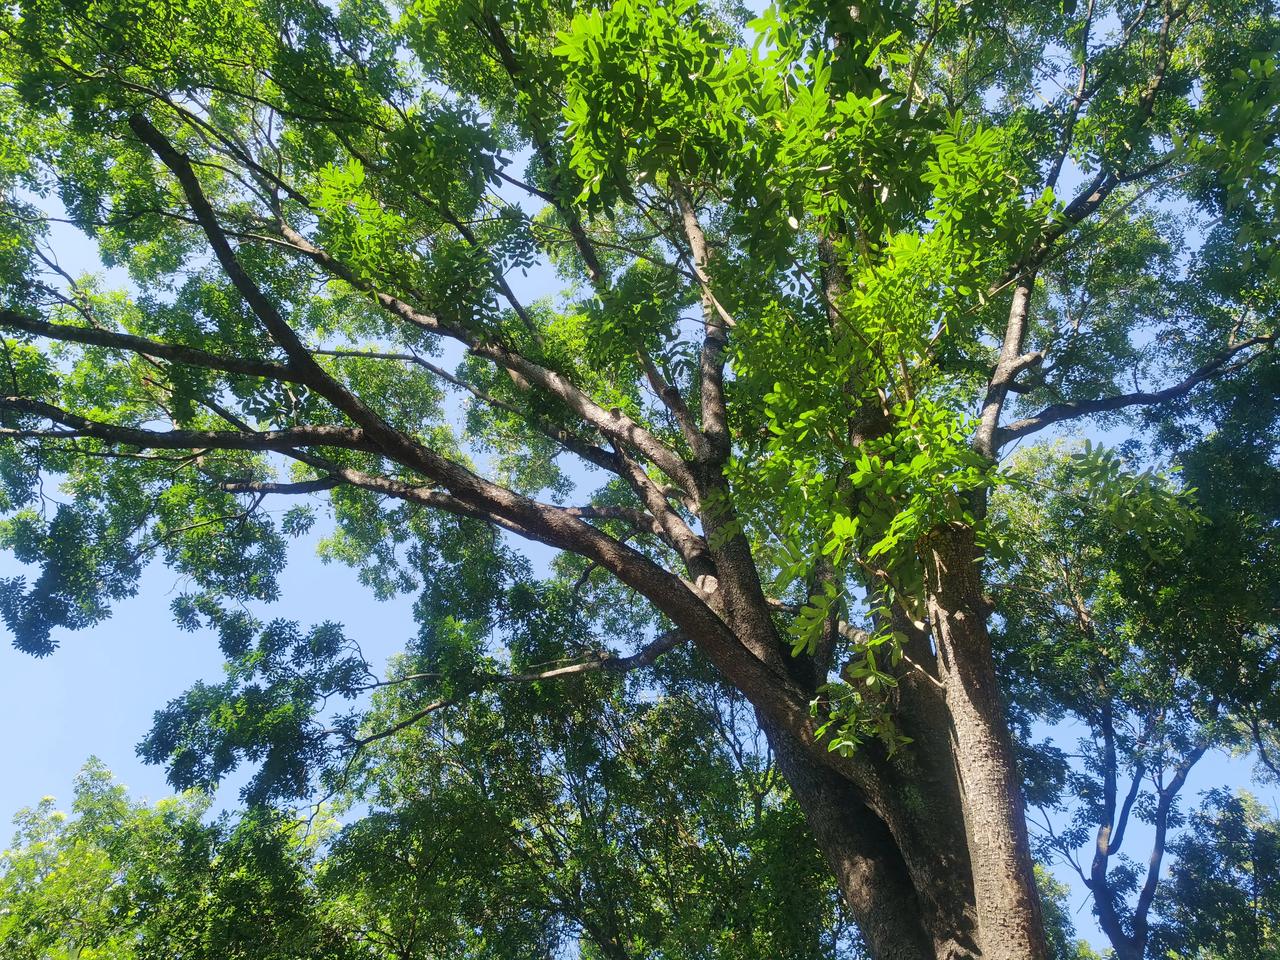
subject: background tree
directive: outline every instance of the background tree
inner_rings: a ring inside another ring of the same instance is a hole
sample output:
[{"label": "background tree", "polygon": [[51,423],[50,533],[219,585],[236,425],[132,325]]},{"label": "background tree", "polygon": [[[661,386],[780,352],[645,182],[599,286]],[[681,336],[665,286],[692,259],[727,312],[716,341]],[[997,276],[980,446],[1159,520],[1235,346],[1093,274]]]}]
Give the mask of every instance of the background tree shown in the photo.
[{"label": "background tree", "polygon": [[263,811],[209,821],[207,801],[193,793],[148,807],[131,800],[100,765],[91,761],[78,780],[71,816],[55,811],[52,797],[18,815],[19,832],[0,864],[0,945],[8,956],[44,960],[65,956],[125,960],[154,957],[321,958],[584,957],[850,958],[864,956],[838,907],[837,890],[778,775],[741,748],[731,708],[712,717],[678,697],[652,705],[595,689],[565,701],[548,689],[530,703],[527,688],[517,696],[471,699],[453,724],[434,723],[366,761],[367,771],[348,791],[349,801],[373,804],[339,831],[330,819],[300,820]]},{"label": "background tree", "polygon": [[229,957],[238,960],[275,960],[303,956],[331,958],[356,956],[344,947],[346,936],[326,927],[309,874],[315,849],[297,823],[269,813],[207,822],[208,803],[197,795],[170,798],[150,807],[131,800],[100,764],[92,760],[78,776],[71,816],[56,809],[51,796],[17,815],[18,834],[0,861],[0,944],[6,956],[31,960],[69,957],[84,960],[141,960],[164,957]]},{"label": "background tree", "polygon": [[[744,701],[683,650],[672,650],[660,664],[626,673],[582,669],[578,647],[600,647],[572,585],[533,581],[520,558],[487,550],[472,554],[495,579],[489,590],[461,596],[455,587],[476,580],[461,569],[440,581],[439,607],[423,602],[423,635],[379,682],[362,752],[330,775],[334,799],[363,809],[363,817],[339,834],[322,869],[321,886],[347,904],[348,924],[401,957],[549,955],[581,939],[584,949],[608,957],[821,957],[847,954],[855,943],[822,863]],[[220,688],[200,687],[166,707],[143,750],[178,758],[175,770],[192,779],[220,777],[226,770],[185,766],[207,744],[259,743],[263,718],[302,708],[333,691],[315,679],[357,676],[350,657],[317,670],[307,665],[321,650],[289,624],[254,624],[236,616],[221,622],[225,648],[244,630],[261,629]],[[456,655],[465,638],[544,668],[527,674],[499,674],[492,655],[472,664],[489,686],[458,691],[446,706],[415,670],[442,670],[441,653]],[[278,785],[306,775],[305,757],[282,750],[267,757],[245,794],[254,799],[274,798]],[[259,679],[265,675],[277,689],[305,689],[300,701],[263,710]],[[571,678],[548,676],[546,665],[559,663]],[[297,739],[276,728],[284,746]]]},{"label": "background tree", "polygon": [[[1120,958],[1148,956],[1155,900],[1167,895],[1163,883],[1169,842],[1185,820],[1181,794],[1194,767],[1210,752],[1243,753],[1257,737],[1274,737],[1280,700],[1275,654],[1275,585],[1265,572],[1273,565],[1276,524],[1266,515],[1249,514],[1215,489],[1237,482],[1221,464],[1200,494],[1209,512],[1192,511],[1187,491],[1154,473],[1111,484],[1104,476],[1115,467],[1114,454],[1040,449],[1015,459],[1019,483],[997,500],[998,521],[1008,525],[1001,561],[993,565],[1002,669],[1024,740],[1032,740],[1031,719],[1082,722],[1088,734],[1070,755],[1049,741],[1028,744],[1023,764],[1043,855],[1070,865],[1090,892],[1100,926]],[[1150,826],[1150,847],[1134,858],[1131,828],[1138,820]],[[1211,916],[1209,905],[1193,899],[1182,904],[1187,915]]]},{"label": "background tree", "polygon": [[[49,654],[59,629],[92,626],[157,556],[190,584],[174,608],[182,625],[215,624],[232,667],[225,685],[198,687],[162,713],[145,749],[183,785],[213,781],[245,759],[259,763],[250,799],[304,794],[327,765],[332,786],[352,757],[488,690],[639,669],[685,645],[750,707],[874,957],[1041,958],[1047,951],[1013,748],[987,629],[985,501],[1006,445],[1079,419],[1199,400],[1207,384],[1273,369],[1274,311],[1267,268],[1235,284],[1241,264],[1262,262],[1274,194],[1275,17],[1270,3],[886,4],[773,6],[745,30],[741,10],[627,0],[607,6],[424,0],[407,5],[29,0],[6,9],[0,29],[4,255],[6,545],[41,574],[5,583],[0,610],[23,650]],[[325,548],[379,591],[421,590],[422,638],[400,670],[376,679],[337,626],[257,622],[239,604],[273,599],[290,538],[318,519],[307,505],[273,516],[266,503],[321,494],[334,531]],[[511,534],[563,552],[548,589],[581,606],[582,640],[566,663],[495,646],[492,608]],[[53,196],[133,286],[115,293],[65,271],[43,239]],[[393,715],[329,710],[387,681],[404,692]],[[550,264],[563,282],[558,296],[527,295],[516,273]],[[47,504],[42,480],[57,477],[63,500]]]},{"label": "background tree", "polygon": [[1153,932],[1157,955],[1214,958],[1256,957],[1272,958],[1280,954],[1277,893],[1280,868],[1280,836],[1274,814],[1248,794],[1232,795],[1224,790],[1214,790],[1204,808],[1192,815],[1189,832],[1176,843],[1178,858],[1172,872],[1170,885],[1156,905],[1162,919]]}]

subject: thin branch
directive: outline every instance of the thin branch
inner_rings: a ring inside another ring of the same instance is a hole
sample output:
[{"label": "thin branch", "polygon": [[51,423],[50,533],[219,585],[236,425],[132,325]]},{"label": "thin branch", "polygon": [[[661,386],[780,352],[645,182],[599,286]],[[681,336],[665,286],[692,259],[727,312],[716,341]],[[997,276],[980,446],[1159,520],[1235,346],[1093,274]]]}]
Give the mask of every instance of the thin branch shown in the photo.
[{"label": "thin branch", "polygon": [[1046,187],[1056,188],[1062,168],[1069,153],[1081,108],[1089,96],[1088,84],[1090,60],[1089,53],[1089,45],[1095,9],[1095,0],[1089,0],[1080,37],[1081,63],[1078,84],[1060,134],[1056,155],[1046,178]]},{"label": "thin branch", "polygon": [[0,408],[49,420],[67,429],[61,430],[22,428],[3,428],[0,435],[22,438],[92,438],[111,443],[148,449],[181,449],[262,450],[287,451],[300,446],[318,446],[378,452],[361,429],[328,425],[299,426],[285,429],[247,433],[241,431],[153,430],[95,421],[44,402],[25,397],[0,397]]},{"label": "thin branch", "polygon": [[[576,210],[561,199],[566,190],[552,143],[537,118],[529,118],[529,132],[535,149],[549,174],[552,191],[541,196],[554,206],[564,220],[581,256],[591,285],[597,286],[606,282],[606,275],[597,252]],[[492,12],[482,11],[477,16],[477,26],[493,46],[497,62],[507,74],[517,95],[516,102],[539,102],[546,94],[531,88],[527,76],[508,40],[500,22]],[[519,95],[527,94],[528,100]]]},{"label": "thin branch", "polygon": [[681,557],[691,577],[701,586],[705,578],[715,578],[715,567],[707,544],[671,507],[663,491],[627,453],[620,445],[614,449],[623,467],[623,476],[637,493],[650,514],[654,517],[663,538]]},{"label": "thin branch", "polygon": [[1280,780],[1280,763],[1277,758],[1273,757],[1267,745],[1265,735],[1257,715],[1251,715],[1248,720],[1254,744],[1259,760],[1270,773]]},{"label": "thin branch", "polygon": [[607,653],[598,653],[578,662],[541,671],[516,674],[478,674],[465,692],[452,697],[433,701],[392,725],[354,740],[353,745],[358,749],[391,736],[420,722],[434,713],[459,703],[474,694],[495,685],[533,683],[593,672],[606,672],[621,674],[650,666],[662,655],[683,642],[685,638],[681,631],[673,629],[665,632],[633,655],[622,657]]},{"label": "thin branch", "polygon": [[518,416],[533,428],[585,460],[612,473],[621,474],[621,467],[614,454],[595,445],[569,430],[552,422],[532,416],[530,411],[503,400],[414,353],[332,349],[316,349],[311,352],[316,355],[353,359],[371,359],[414,363],[453,386],[469,393],[487,405]]},{"label": "thin branch", "polygon": [[692,450],[696,452],[705,448],[705,440],[700,433],[679,389],[666,380],[647,351],[639,348],[637,354],[652,391],[674,418],[682,435]]},{"label": "thin branch", "polygon": [[121,350],[185,365],[251,377],[289,382],[301,382],[300,376],[290,368],[276,363],[214,354],[193,347],[156,341],[146,338],[99,328],[47,322],[10,310],[0,309],[0,326],[55,340]]},{"label": "thin branch", "polygon": [[619,409],[606,410],[561,374],[537,363],[499,343],[483,339],[474,332],[445,323],[436,315],[425,313],[396,297],[378,290],[326,251],[316,246],[283,221],[279,226],[283,236],[299,251],[334,275],[357,289],[371,294],[382,308],[419,328],[457,340],[474,355],[485,359],[535,385],[562,402],[602,434],[632,446],[674,480],[692,491],[698,489],[694,476],[682,458],[651,433]]},{"label": "thin branch", "polygon": [[1119,851],[1123,843],[1133,807],[1140,791],[1142,780],[1146,772],[1145,760],[1139,762],[1134,770],[1130,787],[1122,805],[1115,830],[1108,844],[1108,854],[1114,854]]}]

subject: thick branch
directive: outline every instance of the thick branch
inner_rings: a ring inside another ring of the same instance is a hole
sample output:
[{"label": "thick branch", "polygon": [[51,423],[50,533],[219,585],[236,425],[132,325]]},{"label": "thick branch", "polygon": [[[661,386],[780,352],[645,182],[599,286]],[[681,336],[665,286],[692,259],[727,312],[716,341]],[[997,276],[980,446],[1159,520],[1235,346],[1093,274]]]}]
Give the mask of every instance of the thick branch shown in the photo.
[{"label": "thick branch", "polygon": [[1160,877],[1160,872],[1166,845],[1169,818],[1173,802],[1184,785],[1191,769],[1203,756],[1209,747],[1206,743],[1191,750],[1177,767],[1169,784],[1160,792],[1155,817],[1155,834],[1146,877],[1134,908],[1133,927],[1135,941],[1140,949],[1145,949],[1149,921],[1148,916]]},{"label": "thick branch", "polygon": [[1110,885],[1108,874],[1108,862],[1110,854],[1110,838],[1116,815],[1116,794],[1117,760],[1115,741],[1115,734],[1110,701],[1104,700],[1102,711],[1103,754],[1103,809],[1095,840],[1095,847],[1088,884],[1095,897],[1100,926],[1114,940],[1123,933],[1118,914],[1115,894]]},{"label": "thick branch", "polygon": [[705,450],[706,442],[699,430],[678,388],[667,381],[657,367],[651,356],[641,348],[637,355],[653,393],[672,416],[689,446],[696,453]]},{"label": "thick branch", "polygon": [[294,247],[334,276],[371,295],[384,310],[422,329],[457,340],[474,355],[485,359],[535,385],[565,404],[586,422],[606,436],[624,442],[638,451],[673,479],[692,490],[698,489],[692,474],[684,460],[646,429],[618,409],[605,410],[564,376],[531,360],[501,344],[483,339],[474,332],[444,323],[435,315],[422,312],[399,298],[378,290],[326,251],[316,246],[287,224],[281,223],[280,228],[283,235]]},{"label": "thick branch", "polygon": [[[357,423],[382,453],[444,488],[461,513],[462,508],[532,539],[596,560],[678,622],[672,608],[705,623],[717,635],[723,628],[717,617],[681,586],[677,578],[589,524],[562,509],[527,498],[479,476],[389,425],[361,400],[325,372],[273,304],[242,267],[216,217],[191,164],[146,118],[136,114],[128,121],[132,130],[176,176],[224,271],[255,314],[290,357],[290,366],[299,370],[303,381]],[[694,487],[692,475],[682,459],[620,411],[604,411],[563,377],[498,344],[483,341],[468,331],[446,327],[434,316],[423,314],[397,298],[373,290],[334,258],[282,223],[282,230],[289,241],[323,267],[360,289],[375,292],[378,303],[412,323],[460,339],[471,351],[529,379],[560,398],[606,435],[621,435],[672,476]]]},{"label": "thick branch", "polygon": [[453,386],[465,391],[487,405],[518,416],[531,427],[583,459],[610,472],[621,475],[621,466],[614,454],[592,444],[562,426],[533,416],[528,410],[502,400],[416,354],[394,352],[316,349],[312,354],[353,359],[389,360],[414,363]]},{"label": "thick branch", "polygon": [[672,188],[680,213],[682,225],[702,291],[701,296],[704,319],[704,338],[701,353],[701,377],[702,385],[701,408],[702,429],[707,441],[694,447],[695,453],[704,457],[709,454],[719,464],[728,457],[730,445],[727,423],[727,411],[724,390],[724,375],[727,315],[719,316],[723,312],[711,290],[706,269],[709,254],[706,239],[691,198],[683,184],[677,178],[672,178]]},{"label": "thick branch", "polygon": [[[567,510],[535,501],[485,479],[391,426],[321,367],[272,301],[244,270],[202,189],[191,160],[179,152],[144,116],[131,117],[129,127],[174,174],[222,269],[272,337],[284,349],[300,380],[353,421],[355,428],[335,432],[342,438],[358,437],[361,445],[423,476],[426,486],[410,488],[384,478],[360,476],[344,467],[343,479],[495,523],[526,537],[591,560],[643,596],[699,646],[721,673],[772,720],[790,730],[821,761],[866,784],[869,801],[886,810],[895,805],[865,774],[858,762],[831,753],[814,737],[806,692],[787,674],[745,539],[739,534],[722,553],[736,565],[729,613],[746,625],[743,638],[736,635],[706,601],[671,572]],[[389,313],[428,331],[460,340],[470,351],[555,397],[620,447],[635,450],[696,498],[702,489],[699,478],[681,456],[619,410],[605,410],[562,375],[470,330],[452,327],[353,276],[340,262],[282,223],[284,239],[331,274],[368,293]],[[98,425],[108,440],[141,445],[194,445],[228,436],[229,448],[272,449],[324,468],[297,447],[327,442],[313,432],[283,432],[270,447],[271,434],[198,435],[188,431],[157,432],[126,429],[124,433]]]},{"label": "thick branch", "polygon": [[[577,518],[550,505],[540,504],[481,478],[390,426],[351,392],[329,377],[239,262],[215,216],[188,158],[182,155],[142,116],[133,116],[129,126],[175,174],[224,271],[276,341],[282,345],[305,382],[358,423],[386,455],[439,484],[467,508],[541,542],[584,555],[620,575],[620,565],[633,564],[640,555]],[[373,292],[382,307],[421,327],[459,339],[472,351],[552,393],[604,434],[626,440],[676,480],[696,490],[694,478],[682,459],[619,410],[605,411],[562,376],[500,345],[483,340],[469,331],[445,326],[436,316],[424,314],[392,296],[374,290],[334,258],[282,223],[284,238],[325,269],[356,287]],[[640,592],[658,603],[657,594],[670,597],[670,581],[680,581],[652,564],[646,580],[656,572],[664,582],[660,589],[651,584]],[[703,616],[714,616],[702,607]]]},{"label": "thick branch", "polygon": [[1000,354],[990,379],[974,441],[975,450],[989,458],[994,457],[997,448],[995,441],[1001,412],[1016,375],[1029,364],[1022,355],[1028,324],[1030,303],[1035,281],[1035,272],[1019,279],[1015,289]]},{"label": "thick branch", "polygon": [[1210,360],[1178,383],[1158,391],[1146,392],[1139,391],[1091,400],[1071,401],[1050,405],[1035,415],[1014,422],[996,432],[995,448],[998,449],[1013,440],[1039,431],[1056,423],[1137,406],[1156,405],[1179,399],[1200,384],[1233,367],[1227,366],[1239,355],[1253,347],[1261,348],[1241,359],[1239,365],[1247,364],[1271,347],[1275,343],[1276,335],[1259,335],[1229,346],[1221,350]]},{"label": "thick branch", "polygon": [[129,126],[142,143],[148,147],[174,175],[205,234],[221,268],[254,313],[301,371],[310,372],[315,365],[304,345],[270,300],[249,276],[237,258],[205,194],[189,158],[179,152],[162,133],[140,114],[129,117]]}]

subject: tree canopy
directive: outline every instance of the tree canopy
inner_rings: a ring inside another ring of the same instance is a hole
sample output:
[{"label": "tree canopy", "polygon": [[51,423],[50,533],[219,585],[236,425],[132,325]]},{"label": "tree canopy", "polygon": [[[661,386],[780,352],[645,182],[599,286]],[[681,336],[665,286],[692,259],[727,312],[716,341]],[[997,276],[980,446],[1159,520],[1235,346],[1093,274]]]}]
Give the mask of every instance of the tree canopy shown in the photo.
[{"label": "tree canopy", "polygon": [[[31,571],[0,581],[0,614],[21,651],[51,656],[63,631],[93,628],[159,563],[179,579],[175,626],[215,630],[228,664],[223,682],[198,684],[162,708],[139,750],[180,788],[207,788],[246,766],[253,809],[327,797],[371,809],[322,855],[298,848],[265,812],[245,820],[246,845],[265,844],[301,900],[281,924],[308,923],[331,863],[349,925],[397,942],[418,922],[452,955],[550,954],[570,935],[601,956],[825,956],[842,947],[844,917],[875,960],[1039,960],[1072,949],[1058,901],[1038,892],[1035,856],[1076,868],[1118,957],[1171,949],[1226,956],[1275,939],[1261,900],[1226,903],[1214,870],[1267,875],[1231,838],[1273,831],[1247,799],[1219,795],[1182,830],[1187,772],[1209,751],[1248,752],[1275,775],[1280,684],[1275,630],[1280,366],[1276,361],[1280,22],[1269,0],[782,3],[756,10],[685,0],[424,0],[387,4],[358,0],[17,0],[0,11],[0,512],[0,543]],[[270,615],[289,554],[314,537],[360,589],[416,596],[410,642],[385,670],[360,654],[360,624],[298,623]],[[58,259],[56,229],[81,230],[128,280],[114,286]],[[510,886],[509,900],[462,911],[440,884],[492,892],[490,869]],[[1120,847],[1136,817],[1154,833],[1145,872]],[[1215,940],[1202,912],[1214,901],[1241,918],[1239,932]],[[1068,718],[1085,734],[1075,763],[1044,732]],[[40,810],[28,816],[28,847],[58,830]],[[239,825],[202,840],[238,851]],[[482,854],[444,865],[465,836]]]}]

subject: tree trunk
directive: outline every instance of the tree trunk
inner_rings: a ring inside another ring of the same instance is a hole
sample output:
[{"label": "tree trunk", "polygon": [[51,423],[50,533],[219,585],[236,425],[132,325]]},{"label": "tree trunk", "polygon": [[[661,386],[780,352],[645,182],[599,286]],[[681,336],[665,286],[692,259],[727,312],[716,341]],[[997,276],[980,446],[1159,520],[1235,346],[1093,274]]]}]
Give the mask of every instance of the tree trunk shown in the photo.
[{"label": "tree trunk", "polygon": [[931,540],[926,566],[930,619],[946,701],[951,717],[956,767],[962,794],[983,960],[1046,960],[1048,955],[1011,736],[1000,699],[986,622],[975,539],[971,528],[956,526],[939,531]]},{"label": "tree trunk", "polygon": [[931,939],[924,926],[922,912],[905,865],[885,824],[861,802],[849,782],[813,761],[801,744],[762,717],[761,722],[782,773],[789,783],[824,856],[828,860],[842,894],[874,960],[934,960],[935,954]]},{"label": "tree trunk", "polygon": [[[777,760],[836,879],[843,896],[874,960],[975,960],[983,956],[976,942],[968,870],[955,871],[955,864],[964,856],[935,848],[913,850],[914,870],[904,857],[901,842],[850,782],[813,757],[799,741],[761,716],[761,722]],[[938,892],[948,889],[956,892],[952,902],[942,902]],[[928,811],[932,805],[931,798],[923,800],[922,811]],[[962,835],[954,842],[963,847]]]},{"label": "tree trunk", "polygon": [[911,666],[903,662],[892,708],[911,743],[891,756],[878,742],[866,742],[852,758],[833,754],[814,735],[805,702],[827,670],[788,655],[755,580],[744,582],[733,563],[718,564],[717,614],[739,639],[740,649],[760,652],[747,662],[750,675],[726,659],[717,664],[756,707],[758,719],[875,960],[1048,960],[1010,733],[1001,707],[982,603],[979,558],[970,528],[945,529],[933,537],[925,569],[930,628],[908,644]]}]

